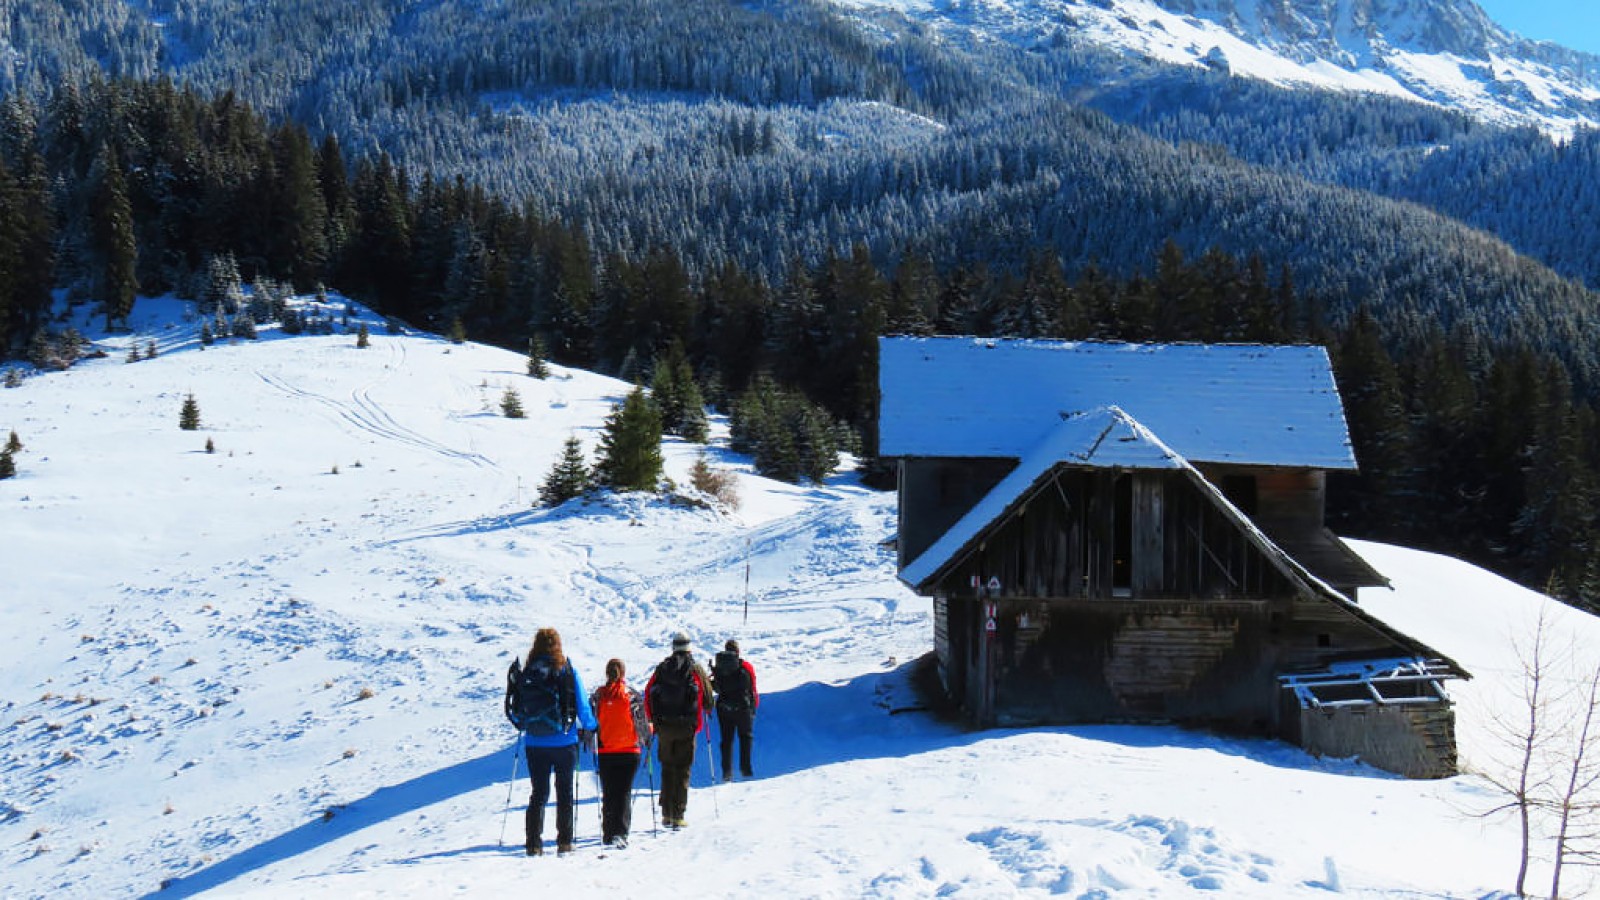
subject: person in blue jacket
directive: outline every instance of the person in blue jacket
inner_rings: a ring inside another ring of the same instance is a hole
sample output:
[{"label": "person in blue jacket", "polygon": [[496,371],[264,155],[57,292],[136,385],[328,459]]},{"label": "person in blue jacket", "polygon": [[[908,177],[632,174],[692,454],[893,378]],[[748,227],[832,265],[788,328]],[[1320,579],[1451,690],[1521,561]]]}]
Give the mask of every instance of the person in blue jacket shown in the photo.
[{"label": "person in blue jacket", "polygon": [[526,853],[530,856],[543,855],[543,816],[550,792],[550,779],[554,773],[557,804],[556,837],[559,856],[572,851],[575,825],[574,790],[580,745],[592,749],[598,725],[588,695],[574,667],[564,653],[559,633],[553,628],[542,628],[537,632],[531,649],[519,670],[514,662],[508,681],[505,712],[522,733],[521,739],[533,788],[526,814]]}]

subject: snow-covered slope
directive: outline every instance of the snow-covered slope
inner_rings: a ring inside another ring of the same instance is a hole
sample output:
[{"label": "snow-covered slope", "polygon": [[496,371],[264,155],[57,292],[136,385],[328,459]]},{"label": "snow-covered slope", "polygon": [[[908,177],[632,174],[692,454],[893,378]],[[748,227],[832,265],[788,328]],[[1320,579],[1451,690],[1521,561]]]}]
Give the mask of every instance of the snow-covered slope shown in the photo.
[{"label": "snow-covered slope", "polygon": [[1084,43],[1174,65],[1216,68],[1285,86],[1376,92],[1437,104],[1498,125],[1532,125],[1558,135],[1570,134],[1576,127],[1600,125],[1600,58],[1545,42],[1527,41],[1492,22],[1472,0],[959,0],[837,0],[852,7],[889,7],[958,31],[971,31],[1023,44]]},{"label": "snow-covered slope", "polygon": [[[0,482],[0,659],[0,895],[8,897],[368,897],[509,896],[537,888],[553,896],[1142,897],[1502,896],[1515,872],[1516,837],[1510,820],[1471,818],[1497,801],[1480,778],[1406,782],[1346,761],[1314,759],[1275,741],[1229,739],[1172,728],[1111,726],[970,732],[917,711],[908,667],[932,645],[929,607],[894,579],[894,498],[840,481],[806,489],[769,482],[713,446],[711,459],[738,472],[742,505],[735,512],[631,495],[538,510],[529,500],[570,433],[588,446],[624,383],[569,369],[532,381],[515,353],[374,329],[369,349],[347,334],[198,347],[179,304],[140,301],[138,334],[101,339],[110,356],[0,390],[0,434],[19,433],[18,477]],[[675,629],[687,629],[701,654],[736,636],[762,678],[755,779],[715,786],[702,756],[684,833],[656,834],[641,772],[632,848],[601,855],[592,774],[580,777],[579,852],[568,858],[525,859],[519,845],[526,779],[513,784],[512,734],[499,713],[504,667],[541,625],[557,626],[587,680],[618,656],[640,680]],[[1516,694],[1511,643],[1540,607],[1551,607],[1564,631],[1595,643],[1596,623],[1467,565],[1394,547],[1360,545],[1398,587],[1364,599],[1375,611],[1458,659],[1478,676],[1459,687],[1464,756],[1469,765],[1497,765],[1488,714]],[[669,470],[681,484],[699,447],[668,443]],[[202,431],[178,430],[180,404],[192,392],[202,409]],[[501,418],[497,404],[507,386],[519,391],[528,419]],[[128,343],[160,345],[158,358],[124,363]]]}]

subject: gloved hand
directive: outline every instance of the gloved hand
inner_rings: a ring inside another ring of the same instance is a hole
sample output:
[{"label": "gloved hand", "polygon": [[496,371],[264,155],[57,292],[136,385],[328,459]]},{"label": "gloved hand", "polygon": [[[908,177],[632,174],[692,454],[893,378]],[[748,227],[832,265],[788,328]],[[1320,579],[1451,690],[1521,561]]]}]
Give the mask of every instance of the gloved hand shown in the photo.
[{"label": "gloved hand", "polygon": [[578,732],[579,742],[583,749],[592,754],[597,752],[597,736],[595,732],[580,728]]}]

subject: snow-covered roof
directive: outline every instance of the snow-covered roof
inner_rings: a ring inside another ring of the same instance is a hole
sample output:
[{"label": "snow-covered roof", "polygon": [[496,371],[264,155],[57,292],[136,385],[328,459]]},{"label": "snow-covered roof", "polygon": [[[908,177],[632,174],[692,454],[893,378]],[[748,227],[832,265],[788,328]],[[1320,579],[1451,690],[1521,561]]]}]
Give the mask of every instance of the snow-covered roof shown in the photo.
[{"label": "snow-covered roof", "polygon": [[1106,407],[1069,416],[1056,427],[1018,466],[940,538],[900,572],[902,581],[916,588],[941,569],[1027,493],[1041,479],[1048,475],[1058,464],[1139,469],[1176,469],[1185,467],[1181,458],[1129,415],[1115,407]]},{"label": "snow-covered roof", "polygon": [[885,456],[978,457],[1022,457],[1036,448],[1067,416],[1112,405],[1128,412],[1190,461],[1353,470],[1356,466],[1340,401],[1325,350],[1314,346],[1101,343],[959,337],[880,338],[880,453]]}]

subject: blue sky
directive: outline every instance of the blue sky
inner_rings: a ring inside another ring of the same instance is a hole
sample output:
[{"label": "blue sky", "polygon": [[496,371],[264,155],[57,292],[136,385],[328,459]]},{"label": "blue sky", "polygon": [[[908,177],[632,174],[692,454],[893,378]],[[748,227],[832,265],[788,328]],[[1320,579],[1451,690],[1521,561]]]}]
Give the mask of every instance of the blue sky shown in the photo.
[{"label": "blue sky", "polygon": [[1477,0],[1478,5],[1496,22],[1528,38],[1551,41],[1575,49],[1600,54],[1600,4],[1590,0]]}]

